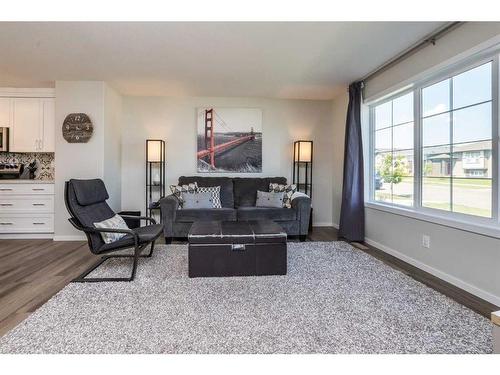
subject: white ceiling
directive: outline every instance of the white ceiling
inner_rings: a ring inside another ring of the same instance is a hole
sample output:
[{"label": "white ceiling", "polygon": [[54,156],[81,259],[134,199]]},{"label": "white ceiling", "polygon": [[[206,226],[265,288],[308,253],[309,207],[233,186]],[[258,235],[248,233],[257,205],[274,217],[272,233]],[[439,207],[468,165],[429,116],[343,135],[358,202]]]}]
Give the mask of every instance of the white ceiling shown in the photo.
[{"label": "white ceiling", "polygon": [[379,22],[267,23],[117,23],[23,23],[0,23],[0,86],[13,87],[52,87],[56,80],[104,80],[124,95],[209,96],[238,96],[313,99],[331,99],[351,81],[358,79],[431,32],[442,24],[438,22]]}]

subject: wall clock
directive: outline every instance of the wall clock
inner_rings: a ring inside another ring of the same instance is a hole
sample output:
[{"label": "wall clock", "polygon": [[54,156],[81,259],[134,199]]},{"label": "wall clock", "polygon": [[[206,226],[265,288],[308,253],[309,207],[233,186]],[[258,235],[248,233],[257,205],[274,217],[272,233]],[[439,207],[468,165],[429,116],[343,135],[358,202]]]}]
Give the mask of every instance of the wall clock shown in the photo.
[{"label": "wall clock", "polygon": [[67,115],[63,123],[62,131],[64,139],[69,143],[86,143],[91,138],[93,131],[93,126],[91,121],[89,117],[84,113],[72,113]]}]

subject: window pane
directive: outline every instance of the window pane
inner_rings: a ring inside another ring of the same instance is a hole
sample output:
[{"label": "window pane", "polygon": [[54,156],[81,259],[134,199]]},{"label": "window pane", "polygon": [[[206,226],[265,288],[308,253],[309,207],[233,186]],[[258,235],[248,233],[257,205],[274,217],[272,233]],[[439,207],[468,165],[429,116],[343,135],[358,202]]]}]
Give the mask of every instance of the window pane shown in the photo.
[{"label": "window pane", "polygon": [[422,172],[423,176],[428,177],[447,177],[451,176],[451,172],[452,168],[450,154],[450,146],[445,146],[424,148],[422,158]]},{"label": "window pane", "polygon": [[453,177],[492,178],[492,141],[483,141],[482,142],[478,142],[455,145],[453,147],[453,156],[454,160],[453,173]]},{"label": "window pane", "polygon": [[443,210],[450,211],[451,206],[450,203],[450,198],[451,178],[446,178],[424,177],[422,181],[422,205],[426,207]]},{"label": "window pane", "polygon": [[414,166],[414,159],[413,150],[409,150],[405,151],[393,152],[393,172],[391,181],[392,183],[393,203],[408,206],[413,206],[413,192],[414,188],[413,184]]},{"label": "window pane", "polygon": [[492,133],[491,102],[462,109],[453,112],[453,143],[471,142],[474,141],[492,139]]},{"label": "window pane", "polygon": [[458,108],[486,101],[491,100],[491,62],[490,62],[456,76],[453,79],[453,107]]},{"label": "window pane", "polygon": [[448,144],[450,143],[450,116],[449,112],[444,114],[435,116],[429,118],[423,119],[422,123],[423,129],[423,147],[430,146]]},{"label": "window pane", "polygon": [[422,93],[423,115],[424,117],[448,111],[450,109],[449,106],[450,100],[449,96],[450,92],[450,85],[449,87],[450,80],[444,80],[426,88],[422,89]]},{"label": "window pane", "polygon": [[392,124],[392,102],[389,102],[382,104],[375,107],[375,129],[379,129],[391,126]]},{"label": "window pane", "polygon": [[453,211],[461,213],[479,216],[488,217],[492,217],[492,182],[490,179],[472,178],[453,178]]},{"label": "window pane", "polygon": [[390,182],[390,177],[392,174],[392,153],[391,152],[387,153],[382,153],[376,154],[375,159],[375,179],[374,183],[375,191],[375,198],[377,201],[388,202],[392,202],[392,186]]},{"label": "window pane", "polygon": [[393,127],[393,148],[396,150],[413,149],[414,145],[413,139],[414,131],[413,123],[407,123],[409,124],[400,125]]},{"label": "window pane", "polygon": [[375,148],[376,152],[379,152],[390,151],[392,147],[392,128],[386,128],[388,129],[377,130],[375,133]]},{"label": "window pane", "polygon": [[413,206],[413,185],[414,177],[403,177],[399,183],[393,183],[392,187],[393,193],[393,203],[406,206]]},{"label": "window pane", "polygon": [[393,124],[395,125],[413,121],[413,92],[410,93],[396,99],[394,99],[393,104]]},{"label": "window pane", "polygon": [[414,176],[414,159],[413,150],[408,150],[406,151],[395,151],[393,154],[393,176]]}]

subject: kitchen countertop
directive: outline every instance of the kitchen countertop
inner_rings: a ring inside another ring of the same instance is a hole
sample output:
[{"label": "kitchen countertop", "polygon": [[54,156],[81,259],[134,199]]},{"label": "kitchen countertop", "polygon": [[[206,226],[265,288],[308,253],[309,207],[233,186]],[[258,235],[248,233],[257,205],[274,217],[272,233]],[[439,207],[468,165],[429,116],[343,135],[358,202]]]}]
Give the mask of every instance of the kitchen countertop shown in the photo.
[{"label": "kitchen countertop", "polygon": [[0,184],[54,184],[54,180],[45,180],[25,179],[0,179]]}]

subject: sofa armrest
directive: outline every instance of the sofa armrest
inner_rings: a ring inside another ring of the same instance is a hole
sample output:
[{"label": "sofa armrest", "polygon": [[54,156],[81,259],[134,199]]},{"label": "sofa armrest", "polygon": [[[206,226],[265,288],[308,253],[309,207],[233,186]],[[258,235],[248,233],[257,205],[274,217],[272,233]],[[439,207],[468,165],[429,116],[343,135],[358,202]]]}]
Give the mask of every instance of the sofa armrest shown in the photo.
[{"label": "sofa armrest", "polygon": [[308,235],[310,217],[311,207],[311,198],[304,194],[300,194],[296,193],[297,195],[292,196],[291,204],[292,208],[296,211],[297,215],[297,219],[299,222],[299,229],[300,235]]},{"label": "sofa armrest", "polygon": [[173,195],[169,195],[159,200],[162,222],[164,225],[164,237],[173,237],[173,223],[175,222],[177,209],[179,208],[179,201],[177,197]]}]

